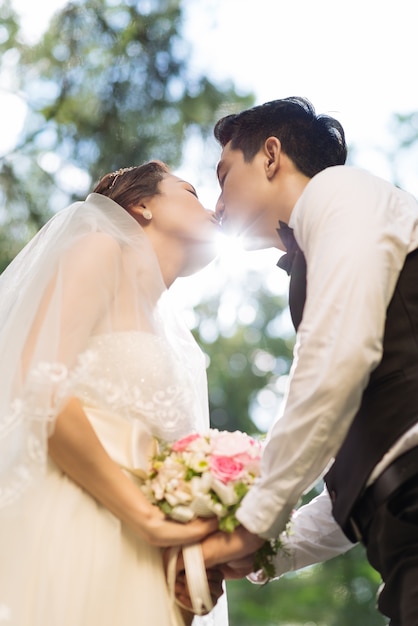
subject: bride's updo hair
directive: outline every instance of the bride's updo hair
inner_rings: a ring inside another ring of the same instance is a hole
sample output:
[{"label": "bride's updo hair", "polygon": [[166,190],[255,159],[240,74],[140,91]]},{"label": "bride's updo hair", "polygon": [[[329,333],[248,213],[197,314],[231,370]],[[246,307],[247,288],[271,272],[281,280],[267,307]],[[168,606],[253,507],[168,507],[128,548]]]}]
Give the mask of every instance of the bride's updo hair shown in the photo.
[{"label": "bride's updo hair", "polygon": [[93,190],[93,193],[101,194],[110,198],[128,211],[134,206],[140,203],[143,199],[151,197],[159,194],[159,184],[170,172],[168,166],[162,162],[154,160],[138,166],[123,168],[118,170],[104,175]]}]

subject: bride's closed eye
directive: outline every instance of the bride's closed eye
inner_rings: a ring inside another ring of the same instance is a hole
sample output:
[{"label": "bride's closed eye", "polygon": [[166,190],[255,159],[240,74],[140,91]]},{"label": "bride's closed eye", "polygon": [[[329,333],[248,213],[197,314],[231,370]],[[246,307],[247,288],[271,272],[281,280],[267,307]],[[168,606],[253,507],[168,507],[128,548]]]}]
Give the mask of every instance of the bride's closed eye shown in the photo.
[{"label": "bride's closed eye", "polygon": [[186,190],[196,197],[197,199],[198,197],[198,195],[196,191],[193,187],[187,187]]}]

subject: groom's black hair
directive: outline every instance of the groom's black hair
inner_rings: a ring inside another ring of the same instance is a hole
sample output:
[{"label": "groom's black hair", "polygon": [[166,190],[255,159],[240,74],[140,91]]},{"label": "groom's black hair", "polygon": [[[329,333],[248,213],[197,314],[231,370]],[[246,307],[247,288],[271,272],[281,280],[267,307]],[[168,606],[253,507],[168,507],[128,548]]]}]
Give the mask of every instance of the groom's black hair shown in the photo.
[{"label": "groom's black hair", "polygon": [[308,177],[312,177],[320,171],[330,166],[345,164],[347,154],[344,129],[337,120],[327,115],[316,115],[314,107],[307,99],[300,97],[291,97],[280,100],[276,100],[221,118],[214,127],[214,136],[223,147],[231,141],[231,148],[242,150],[246,162],[251,162],[256,153],[260,150],[268,137],[275,136],[280,140],[283,152],[292,160],[297,168]]}]

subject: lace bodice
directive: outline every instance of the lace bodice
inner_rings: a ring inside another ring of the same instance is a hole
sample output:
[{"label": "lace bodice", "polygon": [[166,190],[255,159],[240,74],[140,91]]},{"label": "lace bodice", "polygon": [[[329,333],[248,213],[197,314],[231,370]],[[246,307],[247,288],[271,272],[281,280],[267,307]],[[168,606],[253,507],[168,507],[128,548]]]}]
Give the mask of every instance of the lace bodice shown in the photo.
[{"label": "lace bodice", "polygon": [[176,439],[198,428],[204,418],[195,413],[200,410],[198,404],[190,375],[165,339],[156,335],[140,331],[96,335],[90,339],[88,349],[83,358],[84,363],[82,380],[78,383],[75,391],[80,400],[87,405],[114,413],[129,420],[138,420],[155,436],[167,440]]}]

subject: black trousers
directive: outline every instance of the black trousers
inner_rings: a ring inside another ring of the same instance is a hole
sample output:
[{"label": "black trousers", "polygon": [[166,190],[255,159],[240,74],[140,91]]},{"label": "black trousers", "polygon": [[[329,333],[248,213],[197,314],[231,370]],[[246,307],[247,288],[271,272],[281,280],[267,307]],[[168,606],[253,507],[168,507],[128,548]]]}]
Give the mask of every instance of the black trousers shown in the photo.
[{"label": "black trousers", "polygon": [[400,487],[395,494],[377,508],[363,539],[366,549],[369,562],[382,576],[383,584],[379,592],[378,607],[381,613],[390,618],[390,626],[418,626],[418,476],[415,476]]}]

